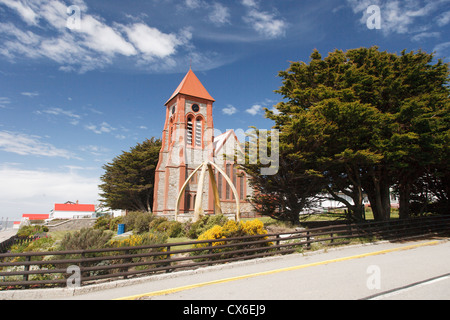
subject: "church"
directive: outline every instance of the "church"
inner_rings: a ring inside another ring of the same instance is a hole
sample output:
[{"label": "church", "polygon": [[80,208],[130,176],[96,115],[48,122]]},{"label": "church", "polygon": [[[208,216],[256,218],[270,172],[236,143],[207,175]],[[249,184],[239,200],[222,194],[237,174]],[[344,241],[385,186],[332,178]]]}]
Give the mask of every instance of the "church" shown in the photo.
[{"label": "church", "polygon": [[[246,175],[234,160],[235,151],[242,147],[233,129],[214,137],[213,106],[215,100],[208,92],[193,71],[190,69],[184,78],[165,104],[166,117],[162,137],[162,146],[155,174],[153,214],[165,217],[171,220],[188,221],[194,217],[194,209],[199,185],[201,186],[200,172],[192,173],[206,161],[211,162],[227,175],[228,179],[215,169],[213,173],[215,179],[205,178],[201,199],[202,215],[212,215],[218,213],[213,190],[217,193],[220,200],[221,213],[231,218],[236,216],[236,209],[240,210],[240,217],[254,217],[255,213],[253,208],[247,199],[253,192]],[[192,176],[186,186],[186,180]],[[218,185],[213,186],[211,181]]]}]

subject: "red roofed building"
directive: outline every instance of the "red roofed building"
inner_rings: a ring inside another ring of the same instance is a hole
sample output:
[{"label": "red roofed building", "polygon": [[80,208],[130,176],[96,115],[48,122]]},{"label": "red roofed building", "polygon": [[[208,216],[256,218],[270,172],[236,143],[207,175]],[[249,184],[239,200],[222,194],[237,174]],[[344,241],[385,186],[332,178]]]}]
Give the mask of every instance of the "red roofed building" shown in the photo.
[{"label": "red roofed building", "polygon": [[71,202],[67,202],[63,204],[55,204],[52,216],[53,219],[73,219],[88,218],[95,217],[95,205],[91,204],[79,204],[78,201],[75,203]]},{"label": "red roofed building", "polygon": [[24,214],[23,213],[22,218],[26,218],[31,221],[42,220],[50,219],[49,218],[49,214]]}]

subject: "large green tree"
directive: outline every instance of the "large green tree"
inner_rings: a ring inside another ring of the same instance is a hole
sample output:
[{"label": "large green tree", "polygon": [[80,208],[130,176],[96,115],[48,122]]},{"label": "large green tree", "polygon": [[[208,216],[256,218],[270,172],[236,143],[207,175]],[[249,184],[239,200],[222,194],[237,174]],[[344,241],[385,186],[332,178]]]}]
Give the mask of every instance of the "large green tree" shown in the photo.
[{"label": "large green tree", "polygon": [[264,216],[268,216],[274,219],[289,222],[294,225],[300,224],[300,214],[313,206],[317,201],[316,195],[323,189],[323,178],[321,174],[311,169],[311,164],[308,159],[304,158],[288,151],[289,150],[286,146],[282,146],[279,150],[280,157],[276,175],[267,175],[261,174],[261,164],[252,165],[246,164],[241,165],[250,178],[250,182],[254,190],[254,192],[250,200],[257,212]]},{"label": "large green tree", "polygon": [[132,211],[141,211],[152,212],[155,171],[158,162],[161,145],[161,140],[153,138],[138,144],[128,152],[124,152],[120,155],[116,157],[109,163],[103,166],[105,172],[101,179],[102,183],[99,187],[103,192],[101,202],[112,209],[120,209]]},{"label": "large green tree", "polygon": [[[448,145],[443,137],[448,136],[449,125],[445,110],[448,110],[449,89],[448,85],[449,66],[440,60],[433,64],[433,55],[421,51],[397,54],[378,51],[378,47],[353,49],[346,52],[336,50],[323,59],[317,49],[312,53],[310,63],[293,62],[289,68],[278,75],[283,79],[283,85],[277,92],[283,96],[283,101],[276,106],[278,113],[267,111],[267,117],[274,120],[277,128],[283,132],[280,144],[291,145],[291,152],[303,157],[316,158],[314,170],[322,172],[326,181],[326,190],[336,199],[345,203],[357,219],[361,217],[363,191],[367,194],[376,220],[385,220],[390,218],[390,191],[393,186],[397,186],[400,196],[400,216],[406,218],[409,214],[409,205],[412,185],[427,172],[432,172],[431,168],[442,168],[444,159],[432,155],[448,154]],[[317,146],[313,155],[302,151],[304,141],[314,141]],[[343,199],[342,194],[352,197],[353,205]]]}]

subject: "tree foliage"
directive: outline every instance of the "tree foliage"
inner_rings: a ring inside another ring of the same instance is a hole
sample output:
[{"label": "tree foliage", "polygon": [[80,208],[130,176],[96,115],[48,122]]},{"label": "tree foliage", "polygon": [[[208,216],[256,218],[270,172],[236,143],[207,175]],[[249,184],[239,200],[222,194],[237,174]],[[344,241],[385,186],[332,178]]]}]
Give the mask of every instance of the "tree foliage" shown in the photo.
[{"label": "tree foliage", "polygon": [[[312,53],[310,63],[292,62],[288,70],[278,73],[284,83],[277,92],[283,96],[283,101],[276,106],[277,112],[266,110],[266,116],[275,121],[275,128],[281,131],[280,146],[291,159],[301,159],[307,166],[296,172],[313,172],[322,174],[324,191],[333,198],[346,204],[355,219],[361,219],[363,193],[367,195],[376,220],[385,220],[390,218],[390,193],[394,188],[400,194],[400,217],[408,217],[411,211],[409,205],[416,191],[425,188],[448,204],[448,192],[449,116],[449,67],[440,60],[433,64],[433,55],[422,51],[397,54],[379,51],[377,47],[353,49],[346,52],[336,50],[323,59],[317,49]],[[346,195],[353,200],[353,205],[341,196]],[[292,161],[286,161],[288,166],[292,166]],[[282,198],[293,191],[288,190]],[[432,192],[430,186],[436,187]]]},{"label": "tree foliage", "polygon": [[125,152],[113,159],[113,161],[103,166],[105,173],[101,178],[102,184],[99,186],[103,193],[101,193],[103,203],[112,209],[120,209],[132,211],[141,211],[152,212],[155,171],[159,158],[159,152],[161,148],[161,140],[152,138],[136,145],[129,152]]}]

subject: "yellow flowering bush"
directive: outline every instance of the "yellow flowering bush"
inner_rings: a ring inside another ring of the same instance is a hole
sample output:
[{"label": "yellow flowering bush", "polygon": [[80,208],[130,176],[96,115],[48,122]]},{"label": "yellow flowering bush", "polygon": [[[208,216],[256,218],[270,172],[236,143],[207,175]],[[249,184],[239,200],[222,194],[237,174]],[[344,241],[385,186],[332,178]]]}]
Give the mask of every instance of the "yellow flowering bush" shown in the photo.
[{"label": "yellow flowering bush", "polygon": [[165,243],[168,238],[166,234],[158,233],[143,233],[145,234],[132,235],[127,238],[123,239],[113,239],[109,241],[109,247],[133,247]]},{"label": "yellow flowering bush", "polygon": [[[198,240],[211,240],[227,238],[224,235],[223,231],[223,227],[219,226],[220,225],[215,225],[210,229],[201,234],[198,238]],[[224,242],[213,242],[213,246],[216,246],[221,245],[226,243]],[[207,246],[206,242],[205,244],[199,244],[199,246]]]},{"label": "yellow flowering bush", "polygon": [[[238,223],[232,220],[228,220],[223,226],[216,225],[202,233],[198,238],[199,241],[208,240],[217,240],[231,238],[259,235],[263,235],[268,233],[263,224],[260,220],[256,220],[242,221]],[[230,251],[234,250],[243,249],[272,246],[272,242],[267,242],[262,244],[238,246],[235,248],[231,247],[227,248],[219,248],[212,250],[212,253],[217,253]],[[247,240],[232,240],[228,241],[222,241],[212,242],[212,247],[222,246],[220,245],[245,242]],[[203,243],[195,245],[196,248],[208,247],[210,243]],[[192,254],[195,255],[199,255],[206,254],[206,251],[198,251]],[[264,237],[260,239],[267,239]]]},{"label": "yellow flowering bush", "polygon": [[[132,235],[127,238],[123,239],[113,239],[109,241],[109,246],[113,248],[130,248],[150,245],[157,244],[162,244],[166,243],[168,238],[167,234],[163,233],[146,233],[142,234]],[[168,255],[159,255],[157,256],[141,257],[137,257],[127,260],[128,259],[113,262],[116,263],[143,262],[147,261],[147,262],[163,260],[168,258]],[[149,253],[154,252],[158,252],[163,253],[167,252],[166,246],[159,248],[135,249],[127,249],[127,254]],[[136,267],[137,271],[138,270],[150,269],[159,265],[151,265],[149,266],[145,265]],[[122,250],[119,254],[125,254]]]},{"label": "yellow flowering bush", "polygon": [[241,228],[244,234],[247,235],[259,235],[266,234],[268,233],[266,229],[264,228],[264,224],[259,220],[249,220],[251,221],[241,222]]}]

